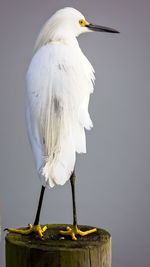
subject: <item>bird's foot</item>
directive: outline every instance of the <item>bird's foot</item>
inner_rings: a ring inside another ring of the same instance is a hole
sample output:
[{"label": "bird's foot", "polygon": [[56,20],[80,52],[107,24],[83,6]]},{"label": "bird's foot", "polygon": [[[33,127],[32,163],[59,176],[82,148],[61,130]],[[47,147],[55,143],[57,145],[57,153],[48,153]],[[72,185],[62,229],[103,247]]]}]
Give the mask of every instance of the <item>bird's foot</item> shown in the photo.
[{"label": "bird's foot", "polygon": [[74,226],[72,227],[74,228],[69,228],[71,227],[67,226],[65,231],[61,230],[59,233],[62,235],[68,235],[72,237],[72,240],[77,240],[76,235],[84,236],[95,232],[98,230],[95,228],[94,228],[90,230],[84,231],[84,232],[78,229],[77,225],[76,225]]},{"label": "bird's foot", "polygon": [[38,224],[39,225],[35,225],[29,224],[29,229],[25,230],[17,229],[8,228],[5,230],[8,230],[10,232],[19,233],[24,235],[28,235],[32,233],[32,232],[37,233],[41,240],[42,239],[43,241],[44,237],[43,239],[43,233],[47,230],[47,226],[44,226],[42,229],[41,226]]}]

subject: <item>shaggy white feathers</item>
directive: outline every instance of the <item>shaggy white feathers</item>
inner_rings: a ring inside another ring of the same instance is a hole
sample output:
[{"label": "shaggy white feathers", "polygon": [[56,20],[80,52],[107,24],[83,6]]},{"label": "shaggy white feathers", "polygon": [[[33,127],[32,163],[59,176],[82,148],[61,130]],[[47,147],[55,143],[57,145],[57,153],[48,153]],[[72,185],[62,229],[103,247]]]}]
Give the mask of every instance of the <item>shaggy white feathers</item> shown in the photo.
[{"label": "shaggy white feathers", "polygon": [[[74,169],[76,153],[86,153],[86,144],[84,128],[89,129],[93,126],[88,112],[89,96],[93,92],[94,72],[93,68],[82,52],[75,37],[77,32],[73,34],[71,39],[66,37],[66,31],[63,38],[61,29],[61,38],[52,38],[52,32],[56,33],[57,27],[51,28],[50,20],[54,23],[58,16],[54,17],[47,22],[38,38],[36,45],[36,52],[31,61],[26,78],[26,115],[29,137],[31,145],[34,155],[37,169],[43,185],[48,187],[52,187],[56,184],[63,185],[70,177],[71,173]],[[84,16],[80,17],[80,12],[76,11],[74,17],[77,16],[77,20]],[[58,22],[58,32],[61,27]],[[71,16],[69,16],[68,21],[71,20]]]},{"label": "shaggy white feathers", "polygon": [[80,34],[86,32],[91,32],[88,28],[80,26],[79,21],[81,19],[85,20],[84,16],[77,10],[73,8],[67,7],[57,11],[44,25],[40,32],[36,42],[35,45],[34,50],[35,52],[41,47],[49,42],[54,41],[58,41],[68,43],[74,42],[76,37]]}]

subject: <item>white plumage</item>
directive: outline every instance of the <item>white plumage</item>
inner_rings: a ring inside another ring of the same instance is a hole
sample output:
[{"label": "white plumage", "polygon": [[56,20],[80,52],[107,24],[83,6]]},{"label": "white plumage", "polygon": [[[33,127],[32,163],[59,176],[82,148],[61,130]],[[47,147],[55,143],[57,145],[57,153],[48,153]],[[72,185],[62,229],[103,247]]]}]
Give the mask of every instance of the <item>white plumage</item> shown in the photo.
[{"label": "white plumage", "polygon": [[69,179],[74,168],[76,157],[76,153],[86,153],[86,148],[85,129],[89,129],[93,126],[88,112],[89,96],[93,92],[94,72],[93,68],[82,52],[79,46],[76,38],[80,33],[90,31],[85,27],[81,27],[79,23],[81,19],[85,20],[82,14],[73,8],[64,8],[53,15],[44,26],[40,33],[35,46],[35,53],[28,68],[26,79],[26,118],[30,142],[34,154],[37,170],[41,179],[42,184],[47,187],[52,187],[56,184],[63,185]]},{"label": "white plumage", "polygon": [[42,183],[41,191],[36,215],[34,225],[29,224],[29,229],[25,230],[21,230],[9,228],[7,230],[11,232],[23,234],[37,233],[43,241],[43,233],[47,230],[47,226],[41,227],[39,221],[44,192],[46,187],[50,188],[57,184],[62,185],[70,178],[72,194],[73,210],[73,227],[67,226],[66,230],[59,231],[60,235],[71,236],[73,240],[77,240],[76,235],[85,236],[97,232],[96,228],[85,231],[78,229],[75,199],[75,176],[74,169],[76,158],[76,153],[86,153],[86,144],[85,129],[89,129],[93,126],[88,112],[88,108],[90,95],[93,91],[93,85],[95,80],[93,67],[81,51],[76,38],[81,33],[92,31],[120,33],[114,29],[88,23],[80,12],[72,8],[65,8],[56,12],[46,23],[40,33],[35,44],[34,55],[28,69],[26,79],[26,116],[29,138],[34,156],[38,173]]}]

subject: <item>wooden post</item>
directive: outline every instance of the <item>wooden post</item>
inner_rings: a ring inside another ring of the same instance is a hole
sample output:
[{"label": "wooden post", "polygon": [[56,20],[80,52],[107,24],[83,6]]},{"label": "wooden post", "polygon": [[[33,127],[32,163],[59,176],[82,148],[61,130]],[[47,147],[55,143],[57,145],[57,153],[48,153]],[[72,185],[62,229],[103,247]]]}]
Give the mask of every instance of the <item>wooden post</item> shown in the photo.
[{"label": "wooden post", "polygon": [[[38,236],[35,234],[27,236],[19,234],[13,233],[8,233],[6,236],[6,267],[111,267],[111,237],[109,233],[102,229],[97,229],[97,232],[87,236],[82,237],[78,237],[78,241],[74,241],[67,237],[63,237],[59,234],[59,230],[65,230],[67,225],[48,225],[47,224],[48,228],[44,234],[44,240],[40,240]],[[88,226],[79,226],[80,230],[87,230],[92,228]],[[26,229],[25,227],[20,229]]]}]

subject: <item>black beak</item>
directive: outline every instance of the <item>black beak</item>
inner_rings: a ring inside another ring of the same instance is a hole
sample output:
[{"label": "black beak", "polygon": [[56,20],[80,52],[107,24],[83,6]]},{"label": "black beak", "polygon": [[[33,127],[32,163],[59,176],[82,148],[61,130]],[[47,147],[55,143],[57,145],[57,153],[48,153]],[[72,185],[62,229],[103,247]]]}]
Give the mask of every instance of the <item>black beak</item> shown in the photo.
[{"label": "black beak", "polygon": [[107,27],[103,26],[95,25],[90,23],[90,24],[85,25],[86,27],[93,31],[105,32],[112,33],[120,33],[120,32],[112,28]]}]

